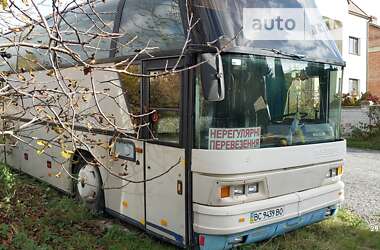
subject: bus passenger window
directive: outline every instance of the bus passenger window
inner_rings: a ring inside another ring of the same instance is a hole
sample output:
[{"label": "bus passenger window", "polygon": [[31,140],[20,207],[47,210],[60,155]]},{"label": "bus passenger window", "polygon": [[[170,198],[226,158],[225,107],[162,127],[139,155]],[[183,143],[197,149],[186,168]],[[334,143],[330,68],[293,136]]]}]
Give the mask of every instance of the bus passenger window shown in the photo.
[{"label": "bus passenger window", "polygon": [[[157,110],[151,117],[152,131],[153,136],[160,141],[179,144],[180,140],[180,113],[181,91],[181,77],[179,73],[174,74],[169,74],[157,77],[150,78],[150,111]],[[151,71],[150,75],[158,75],[163,72],[157,71]]]},{"label": "bus passenger window", "polygon": [[[64,41],[73,41],[66,44],[72,50],[79,54],[82,60],[87,60],[93,55],[97,61],[99,60],[108,58],[110,54],[111,39],[103,34],[112,33],[118,4],[119,1],[114,0],[110,1],[95,1],[82,7],[75,7],[64,12],[61,20],[59,20],[59,29],[60,35]],[[57,53],[59,61],[64,65],[76,64],[72,57],[62,53]],[[100,34],[96,37],[90,34]],[[83,42],[88,46],[82,46]]]},{"label": "bus passenger window", "polygon": [[126,0],[122,15],[119,33],[124,35],[118,39],[117,56],[122,56],[134,54],[136,50],[140,50],[146,47],[158,47],[154,50],[167,50],[171,50],[182,49],[185,42],[185,34],[181,18],[179,3],[181,1],[175,0]]},{"label": "bus passenger window", "polygon": [[[133,76],[123,73],[122,73],[118,76],[120,77],[121,87],[122,87],[125,94],[128,111],[131,115],[131,119],[134,125],[138,125],[139,123],[139,118],[134,118],[133,115],[139,115],[141,112],[140,101],[141,95],[140,82],[141,82],[139,77]],[[130,65],[128,69],[127,70],[126,68],[127,72],[138,74],[140,71],[139,65]],[[118,69],[124,69],[123,65]]]}]

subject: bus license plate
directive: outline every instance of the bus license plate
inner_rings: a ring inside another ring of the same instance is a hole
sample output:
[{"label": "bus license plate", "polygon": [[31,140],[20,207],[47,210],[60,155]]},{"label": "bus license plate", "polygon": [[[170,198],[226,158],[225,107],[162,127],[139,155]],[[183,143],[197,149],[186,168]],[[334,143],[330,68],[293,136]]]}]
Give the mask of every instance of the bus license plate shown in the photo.
[{"label": "bus license plate", "polygon": [[269,220],[274,218],[281,217],[284,215],[284,207],[277,207],[279,208],[275,208],[264,210],[257,212],[252,212],[250,215],[250,222],[251,224],[254,223]]}]

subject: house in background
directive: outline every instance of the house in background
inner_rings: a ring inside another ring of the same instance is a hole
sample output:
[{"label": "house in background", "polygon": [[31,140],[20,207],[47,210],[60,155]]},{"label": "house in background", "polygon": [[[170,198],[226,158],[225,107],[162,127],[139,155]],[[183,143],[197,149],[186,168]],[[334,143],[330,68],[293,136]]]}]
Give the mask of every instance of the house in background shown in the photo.
[{"label": "house in background", "polygon": [[368,54],[369,58],[368,71],[369,72],[368,77],[368,89],[372,94],[380,97],[380,25],[374,24],[376,23],[371,23],[369,26],[369,45]]},{"label": "house in background", "polygon": [[351,94],[353,96],[359,96],[363,93],[367,92],[368,88],[367,82],[368,78],[368,36],[369,24],[371,17],[352,1],[348,0],[348,7],[349,13],[345,31],[345,38],[343,41],[344,47],[346,48],[343,52],[343,58],[347,61],[347,65],[345,73],[344,82],[346,86],[343,86],[343,92]]},{"label": "house in background", "polygon": [[363,93],[367,92],[368,66],[368,28],[371,17],[366,13],[356,4],[350,0],[335,0],[336,2],[333,9],[331,6],[330,1],[322,0],[316,0],[317,6],[320,10],[322,16],[325,18],[327,25],[332,32],[332,34],[342,54],[343,58],[346,62],[346,66],[343,81],[343,93],[358,97]]}]

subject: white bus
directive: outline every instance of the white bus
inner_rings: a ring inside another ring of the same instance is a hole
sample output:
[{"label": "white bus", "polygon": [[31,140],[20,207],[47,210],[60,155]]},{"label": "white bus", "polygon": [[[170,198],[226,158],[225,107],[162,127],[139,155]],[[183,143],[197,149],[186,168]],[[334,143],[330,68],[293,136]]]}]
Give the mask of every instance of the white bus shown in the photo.
[{"label": "white bus", "polygon": [[[113,65],[135,55],[147,44],[158,49],[139,55],[128,71],[148,75],[157,75],[175,66],[185,70],[156,77],[135,77],[130,75],[94,70],[91,76],[100,90],[105,83],[113,83],[106,95],[100,95],[99,100],[105,114],[121,128],[128,128],[128,136],[121,135],[111,126],[100,129],[90,129],[108,123],[97,116],[98,110],[93,100],[77,99],[82,119],[75,122],[75,128],[79,137],[91,144],[91,150],[79,145],[73,148],[69,138],[64,138],[65,142],[53,144],[40,153],[30,146],[41,146],[41,140],[51,142],[62,135],[55,121],[35,125],[16,134],[26,142],[5,147],[5,157],[9,165],[50,184],[67,193],[76,193],[92,208],[104,211],[179,247],[206,249],[227,249],[264,240],[334,216],[344,198],[344,185],[341,180],[346,144],[341,138],[340,128],[342,72],[345,64],[335,43],[329,36],[326,26],[319,27],[321,39],[292,40],[286,37],[281,40],[256,39],[249,31],[246,20],[254,8],[293,8],[308,11],[314,18],[320,16],[312,1],[280,0],[188,0],[117,0],[98,3],[96,7],[110,32],[126,34],[111,41],[97,37],[92,41],[98,49],[87,47],[88,52],[77,51],[83,57],[94,52],[98,64]],[[2,63],[3,70],[10,65],[18,69],[32,67],[36,60],[45,67],[34,70],[35,83],[32,88],[52,88],[57,85],[55,78],[49,72],[49,61],[43,57],[48,52],[18,47],[4,50],[13,56]],[[7,108],[6,126],[21,126],[37,115],[36,110],[26,108],[33,103],[33,98],[23,97],[17,104]],[[91,88],[91,77],[69,57],[60,56],[63,76],[75,81],[80,89]],[[73,11],[65,17],[70,24],[84,30],[89,28],[85,14]],[[180,59],[186,38],[189,11],[199,23],[191,31],[191,42]],[[33,41],[44,42],[46,31],[41,27],[36,27],[30,34],[22,33]],[[60,22],[62,33],[75,39],[74,33],[66,22]],[[62,144],[74,153],[69,160],[62,158]],[[132,119],[130,114],[150,113],[149,118]],[[70,175],[79,175],[84,182],[75,183]],[[134,128],[139,123],[150,124],[137,132]],[[90,163],[95,158],[106,167]],[[109,142],[112,148],[105,147],[103,142]],[[206,60],[198,67],[190,67]],[[8,81],[16,87],[17,81]],[[23,35],[11,33],[9,37]]]}]

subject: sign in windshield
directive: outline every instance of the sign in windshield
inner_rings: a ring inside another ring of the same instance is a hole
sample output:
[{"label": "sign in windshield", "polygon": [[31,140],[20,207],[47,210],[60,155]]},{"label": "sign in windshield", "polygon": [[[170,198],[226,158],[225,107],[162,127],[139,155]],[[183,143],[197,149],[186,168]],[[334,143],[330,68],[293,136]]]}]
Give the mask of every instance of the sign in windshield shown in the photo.
[{"label": "sign in windshield", "polygon": [[261,127],[254,127],[252,128],[209,128],[209,150],[242,150],[260,148]]}]

